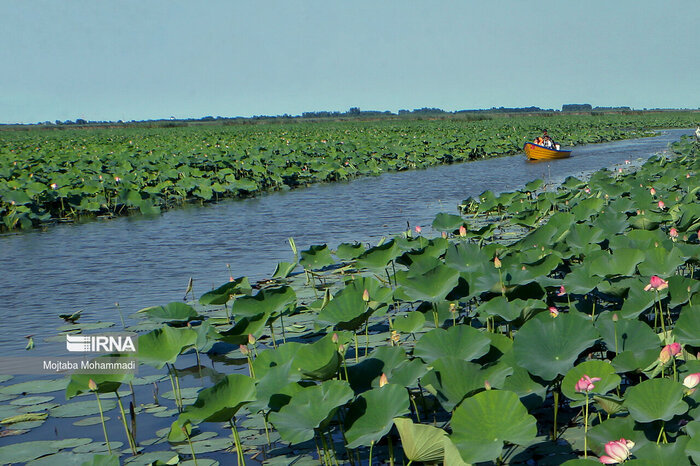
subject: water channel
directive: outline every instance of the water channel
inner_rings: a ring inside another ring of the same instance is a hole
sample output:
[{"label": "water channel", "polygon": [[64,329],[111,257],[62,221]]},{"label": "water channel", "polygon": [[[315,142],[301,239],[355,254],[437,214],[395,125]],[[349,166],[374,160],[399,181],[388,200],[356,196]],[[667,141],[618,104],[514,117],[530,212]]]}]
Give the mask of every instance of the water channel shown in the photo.
[{"label": "water channel", "polygon": [[172,210],[155,217],[136,216],[77,224],[60,224],[46,229],[0,235],[0,268],[2,276],[0,291],[1,345],[6,356],[25,354],[25,335],[34,334],[37,350],[63,352],[60,344],[43,341],[64,323],[57,315],[83,310],[82,322],[119,321],[116,301],[126,315],[142,308],[182,300],[189,278],[193,277],[195,294],[199,295],[229,279],[228,263],[234,276],[248,276],[252,281],[270,276],[278,262],[292,258],[286,239],[294,237],[300,251],[313,244],[328,243],[331,248],[344,241],[360,241],[375,244],[381,237],[405,230],[407,223],[423,226],[423,234],[431,234],[430,223],[438,211],[456,213],[460,201],[489,189],[495,192],[517,189],[533,179],[543,178],[551,185],[570,175],[579,175],[661,152],[691,130],[665,130],[655,137],[576,147],[571,158],[543,163],[529,163],[520,155],[357,179],[350,182],[318,185],[296,190],[267,194],[254,198]]}]

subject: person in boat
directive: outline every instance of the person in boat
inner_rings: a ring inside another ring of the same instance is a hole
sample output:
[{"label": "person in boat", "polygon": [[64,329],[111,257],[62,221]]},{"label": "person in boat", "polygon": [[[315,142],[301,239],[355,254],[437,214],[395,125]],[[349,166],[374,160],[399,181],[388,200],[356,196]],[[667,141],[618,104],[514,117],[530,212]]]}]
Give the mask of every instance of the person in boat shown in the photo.
[{"label": "person in boat", "polygon": [[695,137],[697,141],[700,141],[700,125],[697,127],[695,131]]},{"label": "person in boat", "polygon": [[543,138],[538,136],[534,139],[533,143],[537,145],[542,145],[544,141],[543,142]]}]

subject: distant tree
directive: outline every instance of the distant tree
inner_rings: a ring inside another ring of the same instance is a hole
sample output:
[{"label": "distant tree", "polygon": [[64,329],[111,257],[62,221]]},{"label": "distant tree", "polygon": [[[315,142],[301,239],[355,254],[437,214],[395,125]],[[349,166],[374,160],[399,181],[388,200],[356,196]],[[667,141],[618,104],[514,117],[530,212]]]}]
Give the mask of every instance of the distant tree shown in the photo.
[{"label": "distant tree", "polygon": [[360,115],[361,111],[359,107],[351,107],[347,113],[350,115],[356,116]]},{"label": "distant tree", "polygon": [[564,104],[562,107],[562,112],[572,112],[591,111],[593,107],[589,104]]}]

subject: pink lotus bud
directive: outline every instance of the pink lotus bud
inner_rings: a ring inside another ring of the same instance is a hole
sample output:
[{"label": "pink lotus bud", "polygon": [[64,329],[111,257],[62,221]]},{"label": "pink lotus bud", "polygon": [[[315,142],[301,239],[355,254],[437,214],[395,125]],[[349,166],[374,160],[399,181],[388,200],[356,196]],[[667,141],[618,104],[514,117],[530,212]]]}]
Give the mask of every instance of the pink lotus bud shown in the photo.
[{"label": "pink lotus bud", "polygon": [[117,176],[114,177],[115,182],[119,183],[121,180],[121,178]]},{"label": "pink lotus bud", "polygon": [[658,201],[658,205],[659,209],[663,210],[665,207],[665,205],[663,201]]},{"label": "pink lotus bud", "polygon": [[255,345],[256,341],[256,338],[252,335],[254,334],[248,334],[248,344],[253,345]]},{"label": "pink lotus bud", "polygon": [[500,269],[502,265],[502,264],[498,257],[496,255],[494,258],[494,264],[495,268]]},{"label": "pink lotus bud", "polygon": [[250,352],[250,351],[246,345],[241,344],[240,346],[239,344],[239,348],[241,352],[244,356],[248,356]]},{"label": "pink lotus bud", "polygon": [[388,379],[385,373],[382,373],[382,374],[379,380],[379,386],[382,387],[387,384],[389,383],[388,380]]},{"label": "pink lotus bud", "polygon": [[340,344],[338,348],[339,353],[344,354],[345,352],[345,346],[344,344]]},{"label": "pink lotus bud", "polygon": [[673,357],[677,355],[681,352],[681,345],[678,343],[674,343],[665,346],[661,351],[658,359],[664,364],[670,360]]},{"label": "pink lotus bud", "polygon": [[445,232],[443,231],[441,235],[443,239],[446,239],[447,237],[447,232]]},{"label": "pink lotus bud", "polygon": [[592,378],[586,375],[579,379],[575,386],[575,392],[589,392],[595,388],[594,382],[601,381],[601,378],[597,377]]},{"label": "pink lotus bud", "polygon": [[459,229],[459,233],[460,237],[466,237],[466,228],[463,224]]},{"label": "pink lotus bud", "polygon": [[690,174],[688,172],[686,175],[686,178],[690,178]]},{"label": "pink lotus bud", "polygon": [[334,344],[337,344],[339,340],[338,334],[334,332],[331,338],[331,339]]},{"label": "pink lotus bud", "polygon": [[619,318],[617,313],[614,313],[612,317],[612,321],[615,322],[616,322],[620,319]]},{"label": "pink lotus bud", "polygon": [[676,228],[674,227],[672,227],[669,231],[669,236],[672,238],[677,238],[678,236],[678,232]]},{"label": "pink lotus bud", "polygon": [[587,186],[584,190],[584,192],[588,194],[589,193],[591,192],[589,188]]},{"label": "pink lotus bud", "polygon": [[559,314],[559,310],[558,312],[557,308],[552,306],[553,307],[549,307],[549,312],[551,317],[557,317]]},{"label": "pink lotus bud", "polygon": [[673,356],[675,356],[681,353],[682,349],[680,343],[673,343],[667,346],[671,347],[670,348],[671,354]]},{"label": "pink lotus bud", "polygon": [[619,168],[618,171],[620,173],[624,172],[623,171],[622,168]]},{"label": "pink lotus bud", "polygon": [[491,390],[492,388],[492,387],[488,380],[485,380],[484,382],[484,386],[485,390]]},{"label": "pink lotus bud", "polygon": [[394,330],[392,330],[390,338],[393,344],[394,343],[398,343],[400,340],[400,334]]},{"label": "pink lotus bud", "polygon": [[623,438],[619,440],[606,443],[605,448],[606,455],[600,456],[599,461],[604,464],[617,464],[626,461],[630,455],[630,448],[634,447],[634,442],[628,441]]},{"label": "pink lotus bud", "polygon": [[362,298],[364,302],[368,302],[370,301],[370,297],[369,293],[367,289],[365,289],[363,293]]},{"label": "pink lotus bud", "polygon": [[686,388],[690,389],[694,389],[699,383],[700,385],[700,373],[693,373],[687,376],[686,376],[683,382],[683,384]]},{"label": "pink lotus bud", "polygon": [[417,234],[421,234],[422,230],[423,229],[419,226],[417,226],[416,225],[415,230]]},{"label": "pink lotus bud", "polygon": [[656,193],[656,190],[652,187],[650,190],[650,193],[653,197]]},{"label": "pink lotus bud", "polygon": [[90,391],[96,391],[98,387],[97,386],[97,385],[93,379],[89,379],[88,383],[88,387]]},{"label": "pink lotus bud", "polygon": [[566,290],[564,286],[562,285],[561,285],[556,295],[560,297],[566,295]]},{"label": "pink lotus bud", "polygon": [[652,290],[659,291],[668,288],[668,282],[662,279],[656,275],[653,275],[650,279],[650,283],[645,286],[644,290],[647,291]]}]

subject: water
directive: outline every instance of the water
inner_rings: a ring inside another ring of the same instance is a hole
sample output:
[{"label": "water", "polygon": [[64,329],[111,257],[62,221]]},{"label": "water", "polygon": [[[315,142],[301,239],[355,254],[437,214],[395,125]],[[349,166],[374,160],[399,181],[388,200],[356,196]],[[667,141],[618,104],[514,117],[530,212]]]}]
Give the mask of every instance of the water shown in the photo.
[{"label": "water", "polygon": [[405,230],[407,224],[423,226],[423,234],[431,234],[429,226],[437,212],[457,212],[458,203],[487,189],[497,192],[517,189],[537,177],[552,182],[657,153],[692,130],[667,130],[657,137],[585,146],[575,149],[571,158],[543,163],[526,162],[521,155],[358,179],[350,182],[320,185],[243,200],[232,200],[204,207],[191,207],[170,211],[156,217],[130,217],[79,224],[62,224],[44,230],[0,235],[0,267],[3,285],[0,289],[0,314],[3,330],[0,339],[5,356],[25,354],[25,335],[33,334],[36,345],[34,352],[61,351],[61,344],[42,341],[64,323],[57,315],[83,310],[81,322],[120,321],[114,302],[119,302],[123,314],[130,314],[142,308],[183,299],[189,277],[194,278],[194,290],[197,296],[228,281],[228,263],[234,276],[249,276],[251,280],[270,277],[278,261],[291,260],[292,254],[286,240],[293,236],[300,250],[314,244],[327,243],[333,247],[342,242],[358,240],[375,244],[380,238]]}]

